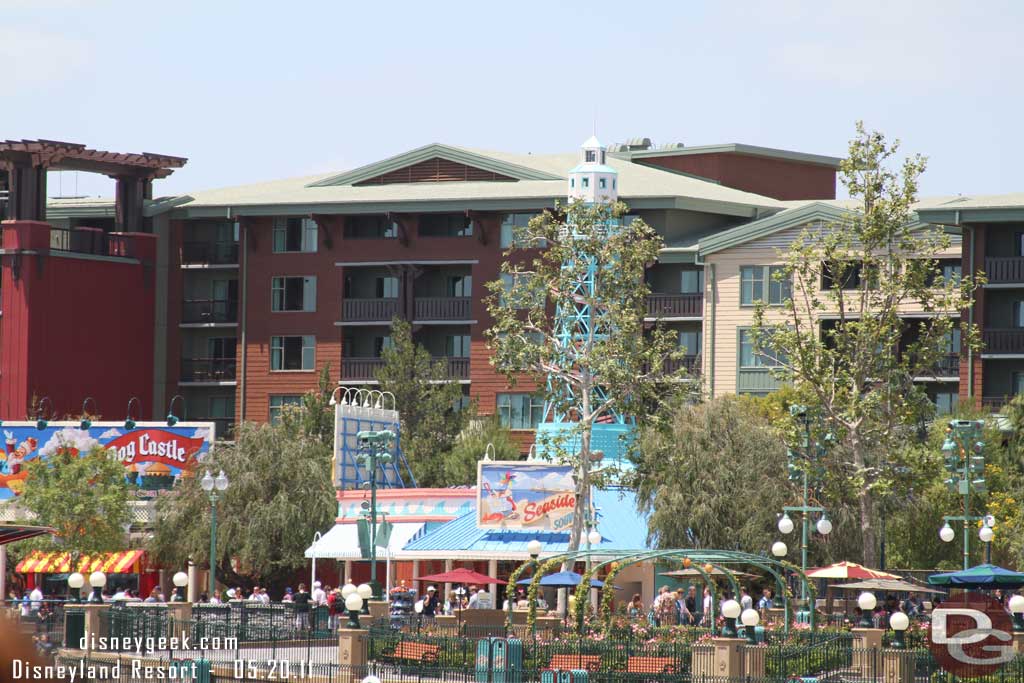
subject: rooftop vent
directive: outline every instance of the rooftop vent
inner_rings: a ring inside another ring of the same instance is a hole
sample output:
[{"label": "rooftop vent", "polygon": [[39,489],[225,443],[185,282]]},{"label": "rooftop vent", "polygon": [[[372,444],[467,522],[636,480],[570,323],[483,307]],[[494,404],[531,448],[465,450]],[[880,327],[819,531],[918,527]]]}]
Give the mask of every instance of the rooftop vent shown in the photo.
[{"label": "rooftop vent", "polygon": [[624,144],[625,148],[631,151],[638,151],[651,149],[652,145],[651,139],[646,137],[640,137],[636,138],[629,138]]},{"label": "rooftop vent", "polygon": [[670,151],[675,150],[682,149],[686,146],[680,142],[676,142],[674,143],[665,143],[657,147],[657,151]]}]

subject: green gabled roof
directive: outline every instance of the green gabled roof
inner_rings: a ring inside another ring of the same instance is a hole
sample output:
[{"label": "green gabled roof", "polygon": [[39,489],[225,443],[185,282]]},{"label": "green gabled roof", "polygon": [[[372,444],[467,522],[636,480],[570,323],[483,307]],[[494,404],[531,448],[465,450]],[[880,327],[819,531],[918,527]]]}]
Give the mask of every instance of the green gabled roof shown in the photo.
[{"label": "green gabled roof", "polygon": [[661,148],[615,152],[618,156],[639,160],[655,157],[699,155],[717,153],[728,153],[764,157],[838,168],[842,158],[736,143],[705,145],[689,147]]},{"label": "green gabled roof", "polygon": [[959,196],[917,211],[923,218],[938,224],[959,226],[965,224],[991,222],[1024,222],[1024,193],[1019,192],[1000,195]]},{"label": "green gabled roof", "polygon": [[842,219],[850,214],[850,210],[836,205],[823,202],[812,202],[796,208],[792,208],[762,219],[703,238],[699,241],[699,251],[701,256],[721,251],[790,228],[817,221],[834,222]]},{"label": "green gabled roof", "polygon": [[321,187],[350,185],[428,160],[439,158],[522,180],[564,180],[563,176],[555,175],[488,156],[438,143],[434,143],[340,174],[331,176],[309,183],[305,187]]}]

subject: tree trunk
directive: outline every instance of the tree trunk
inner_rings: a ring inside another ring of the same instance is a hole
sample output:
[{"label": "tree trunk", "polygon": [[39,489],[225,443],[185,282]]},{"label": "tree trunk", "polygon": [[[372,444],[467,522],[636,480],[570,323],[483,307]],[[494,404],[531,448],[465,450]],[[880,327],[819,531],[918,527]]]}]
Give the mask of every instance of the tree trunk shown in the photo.
[{"label": "tree trunk", "polygon": [[[580,422],[581,427],[580,438],[580,449],[577,455],[579,466],[579,476],[575,499],[573,522],[571,528],[567,552],[572,553],[580,549],[585,518],[589,511],[590,473],[590,445],[591,441],[590,424],[590,404],[589,387],[584,382],[580,389],[582,396]],[[557,608],[560,613],[564,613],[566,591],[559,590]],[[561,571],[571,571],[575,563],[572,559],[562,562]]]},{"label": "tree trunk", "polygon": [[[863,551],[863,563],[870,568],[878,568],[878,552],[873,523],[872,519],[873,507],[870,493],[865,485],[858,492],[857,496],[859,511]],[[855,430],[851,435],[850,442],[854,463],[859,471],[863,471],[866,463],[861,449],[862,444]]]}]

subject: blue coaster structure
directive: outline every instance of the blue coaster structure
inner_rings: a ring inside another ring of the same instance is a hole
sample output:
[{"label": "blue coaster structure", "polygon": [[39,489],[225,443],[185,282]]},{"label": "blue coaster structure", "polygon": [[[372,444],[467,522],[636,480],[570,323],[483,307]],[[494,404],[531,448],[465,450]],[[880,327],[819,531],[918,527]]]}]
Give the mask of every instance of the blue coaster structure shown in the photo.
[{"label": "blue coaster structure", "polygon": [[377,462],[376,482],[378,488],[416,488],[415,479],[401,449],[401,438],[399,414],[396,409],[394,396],[387,392],[360,387],[338,387],[330,400],[335,410],[334,476],[335,487],[341,490],[361,489],[370,484],[370,473],[356,460],[366,450],[360,445],[357,435],[361,432],[391,431],[396,435],[391,461],[387,463]]},{"label": "blue coaster structure", "polygon": [[[555,329],[559,347],[564,349],[562,367],[571,367],[573,363],[570,349],[590,338],[592,329],[596,339],[607,335],[601,322],[601,311],[592,309],[587,302],[594,300],[599,293],[596,286],[598,266],[591,258],[582,269],[578,260],[574,258],[562,265],[565,270],[580,271],[581,275],[574,285],[572,303],[562,301],[557,304],[555,314]],[[545,421],[537,427],[537,453],[543,457],[575,453],[580,449],[579,425],[574,418],[572,409],[564,410],[565,405],[580,405],[573,386],[556,376],[550,374],[547,379],[547,395],[563,397],[560,401],[547,401],[544,410]],[[606,149],[594,136],[581,145],[581,161],[569,173],[569,201],[582,201],[584,205],[611,204],[617,200],[617,171],[606,164]],[[612,411],[603,416],[600,422],[592,426],[590,450],[604,452],[600,468],[614,467],[621,471],[631,470],[633,466],[626,456],[635,433],[635,419]],[[592,400],[601,403],[607,399],[606,388],[598,386],[593,389]],[[617,219],[610,219],[606,226],[609,234],[622,228],[622,222]],[[567,220],[568,230],[573,230],[573,216],[571,210]]]}]

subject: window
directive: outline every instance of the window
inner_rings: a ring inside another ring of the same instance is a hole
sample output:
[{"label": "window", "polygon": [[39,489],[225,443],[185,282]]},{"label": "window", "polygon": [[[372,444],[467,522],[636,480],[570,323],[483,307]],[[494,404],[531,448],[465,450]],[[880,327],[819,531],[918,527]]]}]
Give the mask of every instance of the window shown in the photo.
[{"label": "window", "polygon": [[596,162],[597,158],[597,153],[593,150],[585,150],[585,161],[589,163]]},{"label": "window", "polygon": [[269,397],[269,420],[271,424],[277,424],[280,420],[282,410],[287,406],[297,407],[302,405],[302,397],[299,395],[273,395]]},{"label": "window", "polygon": [[607,187],[607,182],[605,178],[600,178],[599,181],[599,188],[602,189],[606,189]]},{"label": "window", "polygon": [[681,283],[680,292],[684,294],[696,294],[703,293],[704,289],[704,270],[684,270],[681,274]]},{"label": "window", "polygon": [[1013,323],[1016,328],[1024,328],[1024,301],[1015,301],[1013,304]]},{"label": "window", "polygon": [[686,356],[695,356],[701,354],[702,344],[702,331],[681,331],[679,334],[679,345],[685,352]]},{"label": "window", "polygon": [[236,338],[232,337],[214,337],[207,339],[207,350],[208,358],[212,359],[221,360],[227,359],[231,360],[235,360],[236,342]]},{"label": "window", "polygon": [[515,213],[506,215],[501,225],[500,242],[500,246],[503,248],[511,247],[515,241],[515,233],[528,225],[530,220],[537,216],[537,213]]},{"label": "window", "polygon": [[385,336],[378,336],[374,338],[374,357],[381,358],[385,349],[393,348],[393,341],[391,335]]},{"label": "window", "polygon": [[425,214],[420,216],[418,234],[422,237],[464,237],[473,235],[473,223],[468,217],[462,214]]},{"label": "window", "polygon": [[232,419],[234,416],[234,405],[235,401],[233,396],[214,396],[209,398],[209,412],[208,417],[212,419]]},{"label": "window", "polygon": [[449,276],[447,279],[447,296],[457,298],[468,298],[472,296],[472,277],[468,275],[461,275],[459,276]]},{"label": "window", "polygon": [[872,275],[866,272],[865,264],[861,262],[841,262],[834,261],[822,263],[822,289],[838,288],[844,290],[855,290],[861,288],[866,283],[869,288],[875,288],[877,284],[877,272]]},{"label": "window", "polygon": [[272,311],[276,312],[297,311],[311,312],[316,310],[316,277],[272,277]]},{"label": "window", "polygon": [[588,177],[584,177],[583,179],[582,177],[582,187],[585,188],[589,188],[589,179]]},{"label": "window", "polygon": [[1014,396],[1024,394],[1024,373],[1016,372],[1012,376],[1012,387]]},{"label": "window", "polygon": [[570,179],[570,187],[573,188],[575,187],[575,179],[574,177]]},{"label": "window", "polygon": [[942,415],[955,413],[958,406],[958,394],[955,392],[942,392],[936,394],[935,401],[936,413]]},{"label": "window", "polygon": [[[528,287],[530,274],[520,273],[517,276],[509,273],[502,273],[500,277],[503,285],[503,293],[501,300],[502,305],[507,304],[507,295],[512,289],[517,280],[520,286],[524,288]],[[530,306],[530,303],[526,300],[528,296],[525,292],[520,295],[520,310]]]},{"label": "window", "polygon": [[361,216],[350,216],[345,219],[344,234],[345,239],[395,239],[398,234],[398,224],[384,215],[363,215]]},{"label": "window", "polygon": [[470,335],[448,335],[446,338],[446,357],[468,358],[470,355]]},{"label": "window", "polygon": [[274,219],[273,228],[273,253],[304,252],[317,252],[317,224],[310,218],[287,218],[281,217]]},{"label": "window", "polygon": [[1015,256],[1024,256],[1024,232],[1016,233],[1016,238],[1015,242],[1016,250]]},{"label": "window", "polygon": [[286,371],[313,370],[315,366],[315,336],[273,336],[271,340],[271,371]]},{"label": "window", "polygon": [[375,294],[376,298],[384,298],[391,299],[398,298],[398,278],[391,276],[381,276],[376,278],[375,285]]},{"label": "window", "polygon": [[961,349],[961,329],[956,326],[947,332],[941,342],[940,350],[947,354],[959,354]]},{"label": "window", "polygon": [[543,401],[531,394],[497,394],[497,410],[502,425],[510,429],[535,429],[543,419]]},{"label": "window", "polygon": [[[792,283],[791,278],[785,275],[785,266],[741,266],[740,271],[740,305],[749,306],[761,301],[773,306],[781,305],[792,296]],[[767,299],[764,298],[767,283]]]},{"label": "window", "polygon": [[744,329],[739,332],[739,360],[741,368],[766,368],[779,367],[781,363],[778,357],[772,356],[770,352],[759,349],[756,342],[754,330]]}]

